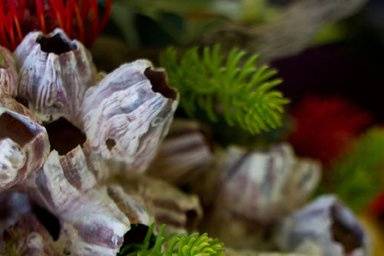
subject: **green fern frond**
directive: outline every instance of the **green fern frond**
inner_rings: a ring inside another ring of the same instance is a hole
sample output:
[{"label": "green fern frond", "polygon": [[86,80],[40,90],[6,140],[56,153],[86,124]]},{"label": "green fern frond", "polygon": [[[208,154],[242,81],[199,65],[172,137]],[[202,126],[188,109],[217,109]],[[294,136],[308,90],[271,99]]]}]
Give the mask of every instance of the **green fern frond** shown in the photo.
[{"label": "green fern frond", "polygon": [[373,128],[360,138],[358,140],[352,149],[341,158],[334,167],[332,172],[335,176],[336,192],[352,209],[359,210],[366,206],[380,190],[382,186],[383,173],[381,168],[384,168],[384,129],[377,128]]},{"label": "green fern frond", "polygon": [[229,126],[238,126],[254,134],[277,128],[281,125],[284,106],[289,102],[275,87],[281,83],[280,79],[276,78],[277,71],[265,65],[258,65],[258,54],[246,58],[246,52],[238,49],[233,49],[226,55],[221,49],[219,45],[211,47],[206,47],[201,52],[196,48],[189,49],[180,57],[174,48],[167,49],[161,56],[160,61],[162,66],[166,68],[169,78],[170,84],[178,89],[181,95],[180,105],[191,117],[201,117],[202,113],[205,118],[212,122],[217,122],[222,117]]},{"label": "green fern frond", "polygon": [[123,256],[127,255],[132,256],[222,256],[224,251],[223,246],[220,242],[214,239],[208,237],[207,234],[199,234],[195,233],[191,234],[174,234],[167,237],[164,234],[164,226],[161,227],[159,233],[156,237],[155,243],[151,246],[150,242],[153,232],[153,225],[149,230],[145,239],[143,243],[138,250],[132,253],[128,254],[124,254],[120,252],[119,255]]}]

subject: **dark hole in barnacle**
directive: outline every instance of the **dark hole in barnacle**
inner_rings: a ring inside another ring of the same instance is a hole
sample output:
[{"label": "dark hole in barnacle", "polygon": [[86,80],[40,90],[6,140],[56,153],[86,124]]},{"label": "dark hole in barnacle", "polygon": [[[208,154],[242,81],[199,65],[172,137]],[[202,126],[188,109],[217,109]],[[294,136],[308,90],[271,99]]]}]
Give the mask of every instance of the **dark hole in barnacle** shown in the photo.
[{"label": "dark hole in barnacle", "polygon": [[186,226],[187,230],[191,231],[195,229],[197,224],[198,214],[196,211],[197,210],[188,210],[186,213],[187,221]]},{"label": "dark hole in barnacle", "polygon": [[[127,255],[130,253],[137,251],[143,243],[150,229],[148,226],[141,224],[134,224],[130,226],[132,227],[131,228],[124,236],[124,240],[123,244],[120,249],[120,251],[118,255]],[[152,232],[149,243],[149,248],[151,248],[154,246],[156,239],[155,235]]]},{"label": "dark hole in barnacle", "polygon": [[22,97],[17,96],[16,98],[15,96],[15,100],[19,103],[28,108],[28,100]]},{"label": "dark hole in barnacle", "polygon": [[152,90],[161,94],[165,97],[168,98],[175,100],[177,95],[175,90],[170,87],[169,86],[167,82],[166,75],[165,71],[160,71],[154,70],[150,68],[147,68],[144,72],[144,74],[150,81],[152,85]]},{"label": "dark hole in barnacle", "polygon": [[79,145],[83,145],[86,140],[85,134],[71,123],[64,118],[60,118],[60,119],[45,125],[45,127],[48,133],[51,149],[58,151],[59,155],[64,155]]},{"label": "dark hole in barnacle", "polygon": [[106,145],[108,149],[109,150],[111,151],[116,144],[116,141],[114,139],[108,138],[106,141]]},{"label": "dark hole in barnacle", "polygon": [[331,214],[333,222],[331,228],[332,233],[334,242],[335,240],[342,245],[345,251],[348,255],[356,249],[362,246],[363,236],[362,232],[358,227],[354,227],[349,225],[343,220],[340,210],[337,205],[336,205],[331,208]]},{"label": "dark hole in barnacle", "polygon": [[27,125],[14,116],[6,112],[0,116],[0,139],[6,138],[10,138],[21,146],[23,146],[33,139],[34,135],[34,131],[30,129],[26,126]]},{"label": "dark hole in barnacle", "polygon": [[32,211],[40,223],[44,226],[51,236],[54,241],[58,240],[60,235],[61,227],[60,222],[56,216],[46,209],[36,204],[32,204]]},{"label": "dark hole in barnacle", "polygon": [[70,51],[76,49],[76,45],[72,43],[63,37],[61,34],[58,33],[52,36],[41,36],[37,38],[36,42],[40,44],[41,46],[41,50],[47,53],[54,53],[59,55]]}]

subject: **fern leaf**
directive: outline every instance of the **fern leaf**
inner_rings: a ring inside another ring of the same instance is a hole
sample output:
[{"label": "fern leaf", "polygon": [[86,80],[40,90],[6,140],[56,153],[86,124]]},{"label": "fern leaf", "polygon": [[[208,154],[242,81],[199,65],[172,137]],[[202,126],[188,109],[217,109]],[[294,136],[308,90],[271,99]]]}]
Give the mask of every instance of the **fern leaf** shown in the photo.
[{"label": "fern leaf", "polygon": [[178,89],[181,95],[180,105],[190,117],[202,117],[211,122],[218,122],[221,118],[230,126],[237,126],[254,134],[277,128],[281,125],[284,106],[289,102],[275,87],[281,83],[280,79],[276,78],[277,71],[265,65],[258,65],[258,55],[247,56],[246,52],[238,49],[232,49],[226,57],[220,46],[216,45],[212,47],[206,47],[200,52],[198,48],[191,48],[180,57],[174,48],[169,48],[162,54],[160,59],[161,65],[165,67],[168,73],[170,84]]},{"label": "fern leaf", "polygon": [[[164,226],[161,227],[159,233],[156,237],[155,243],[151,248],[149,241],[153,233],[153,225],[148,231],[147,235],[141,247],[135,252],[127,254],[121,253],[118,255],[125,256],[127,255],[132,256],[223,256],[223,245],[217,240],[208,237],[207,234],[200,234],[196,233],[190,234],[175,234],[165,237],[164,232]],[[121,251],[124,251],[124,247]]]}]

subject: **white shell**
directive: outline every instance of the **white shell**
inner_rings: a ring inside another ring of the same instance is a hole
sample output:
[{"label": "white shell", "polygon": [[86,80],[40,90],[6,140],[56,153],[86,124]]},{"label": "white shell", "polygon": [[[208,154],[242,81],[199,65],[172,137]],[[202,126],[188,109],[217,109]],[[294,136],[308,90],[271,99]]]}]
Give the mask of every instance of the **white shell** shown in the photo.
[{"label": "white shell", "polygon": [[0,96],[4,95],[11,96],[16,96],[17,94],[18,84],[18,79],[15,62],[11,52],[5,48],[0,46]]},{"label": "white shell", "polygon": [[280,144],[266,151],[254,151],[248,152],[242,149],[234,147],[230,148],[217,159],[219,172],[221,175],[212,209],[205,221],[203,227],[212,235],[217,237],[227,245],[234,248],[243,249],[269,250],[274,247],[274,242],[270,238],[274,225],[280,220],[302,205],[311,194],[319,180],[320,167],[316,162],[296,158],[291,147],[286,144]]},{"label": "white shell", "polygon": [[38,170],[44,163],[49,153],[49,145],[48,136],[44,127],[25,116],[2,107],[0,107],[0,187],[0,191],[6,190],[17,184],[22,182],[32,173]]},{"label": "white shell", "polygon": [[[80,146],[63,156],[59,156],[56,151],[52,151],[42,169],[29,181],[31,197],[33,197],[58,217],[64,226],[64,236],[68,239],[69,249],[76,255],[82,256],[95,255],[115,256],[123,242],[124,234],[130,229],[131,219],[139,223],[148,225],[150,220],[144,209],[131,201],[130,204],[125,204],[127,211],[122,211],[120,205],[118,205],[111,196],[107,186],[97,186],[95,177],[92,172],[87,168],[86,158]],[[120,194],[120,199],[119,204],[123,200],[128,201],[130,196],[127,194]]]},{"label": "white shell", "polygon": [[15,52],[16,59],[20,68],[19,77],[19,96],[26,99],[29,103],[30,108],[37,113],[42,120],[47,121],[55,120],[60,117],[65,117],[76,124],[79,111],[84,94],[87,88],[95,83],[95,69],[90,55],[87,49],[79,42],[75,40],[71,41],[61,29],[55,29],[51,34],[45,35],[40,32],[32,32],[28,34],[17,48]]},{"label": "white shell", "polygon": [[[157,92],[156,84],[151,83],[151,81],[145,74],[147,70],[152,70],[152,66],[150,62],[143,60],[139,60],[132,63],[123,65],[108,75],[96,86],[87,91],[82,108],[82,117],[83,129],[87,137],[86,147],[89,147],[91,152],[96,155],[96,158],[123,162],[129,171],[138,172],[142,172],[146,169],[153,158],[160,143],[168,131],[177,103],[176,93],[170,97],[165,96],[161,93]],[[152,71],[160,73],[162,71]],[[165,90],[171,90],[169,87]]]},{"label": "white shell", "polygon": [[316,162],[305,159],[297,159],[291,147],[287,143],[272,147],[268,152],[252,151],[254,152],[245,152],[238,148],[231,148],[224,157],[226,158],[222,163],[222,168],[224,175],[222,178],[222,184],[218,195],[219,207],[227,209],[250,219],[266,223],[275,221],[288,214],[295,209],[303,204],[317,185],[320,177],[320,166]]},{"label": "white shell", "polygon": [[157,179],[141,175],[142,176],[132,177],[129,180],[119,177],[119,183],[129,194],[136,195],[140,197],[150,213],[153,215],[157,224],[166,224],[167,231],[172,232],[183,233],[194,230],[199,223],[202,217],[202,209],[199,198],[196,195],[184,193],[172,185],[162,180]]},{"label": "white shell", "polygon": [[[316,246],[320,251],[320,255],[325,256],[345,256],[343,255],[360,256],[369,255],[369,247],[367,235],[363,227],[358,221],[351,211],[343,206],[333,195],[326,195],[320,197],[296,212],[286,219],[282,225],[281,229],[278,234],[278,243],[282,250],[295,250],[299,252],[306,253],[306,249],[309,245]],[[340,242],[343,239],[347,241],[349,247],[354,246],[347,251],[344,244]],[[355,245],[351,245],[351,243],[359,243]]]},{"label": "white shell", "polygon": [[199,123],[187,120],[175,120],[172,125],[169,133],[159,148],[158,154],[152,163],[148,172],[152,176],[157,177],[177,185],[183,185],[188,183],[194,179],[207,169],[213,161],[213,153],[206,139],[201,130]]}]

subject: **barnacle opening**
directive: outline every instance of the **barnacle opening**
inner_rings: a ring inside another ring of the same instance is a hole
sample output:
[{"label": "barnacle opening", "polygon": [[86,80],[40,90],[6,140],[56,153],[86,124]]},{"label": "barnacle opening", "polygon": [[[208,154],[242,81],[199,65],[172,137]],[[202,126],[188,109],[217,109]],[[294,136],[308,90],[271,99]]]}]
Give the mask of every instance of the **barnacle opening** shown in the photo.
[{"label": "barnacle opening", "polygon": [[45,125],[49,138],[50,144],[52,149],[57,151],[61,156],[66,154],[78,146],[84,144],[86,140],[86,136],[81,130],[76,127],[70,122],[64,118],[60,118],[60,119]]},{"label": "barnacle opening", "polygon": [[52,36],[46,36],[42,35],[37,38],[36,42],[40,44],[41,48],[41,50],[47,53],[54,53],[58,55],[77,49],[76,45],[65,38],[59,33],[57,33]]},{"label": "barnacle opening", "polygon": [[109,150],[111,151],[116,144],[116,141],[114,139],[108,138],[106,141],[106,145],[108,149]]},{"label": "barnacle opening", "polygon": [[175,100],[177,96],[177,95],[176,91],[169,86],[167,82],[166,72],[158,70],[153,70],[153,69],[149,67],[144,71],[144,75],[150,80],[152,87],[153,91],[162,94],[164,97]]},{"label": "barnacle opening", "polygon": [[57,241],[59,238],[61,229],[61,225],[59,220],[56,216],[46,209],[36,204],[32,204],[32,211],[38,220],[45,228],[51,236],[54,241]]},{"label": "barnacle opening", "polygon": [[0,139],[6,138],[10,138],[22,147],[23,146],[29,142],[34,138],[34,134],[32,130],[27,127],[27,125],[17,118],[9,113],[5,112],[0,116]]},{"label": "barnacle opening", "polygon": [[331,214],[333,222],[332,221],[331,231],[333,236],[333,240],[336,241],[342,245],[344,249],[346,254],[352,253],[356,249],[362,247],[363,239],[363,235],[358,229],[358,227],[351,226],[350,224],[346,222],[342,215],[341,209],[335,204],[331,209]]}]

